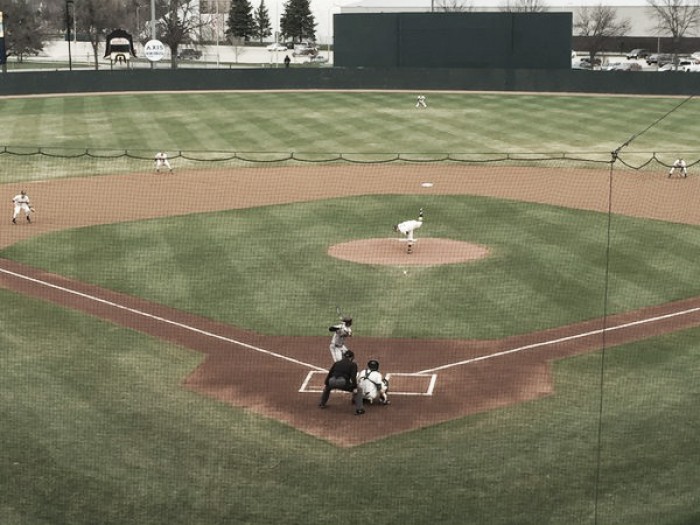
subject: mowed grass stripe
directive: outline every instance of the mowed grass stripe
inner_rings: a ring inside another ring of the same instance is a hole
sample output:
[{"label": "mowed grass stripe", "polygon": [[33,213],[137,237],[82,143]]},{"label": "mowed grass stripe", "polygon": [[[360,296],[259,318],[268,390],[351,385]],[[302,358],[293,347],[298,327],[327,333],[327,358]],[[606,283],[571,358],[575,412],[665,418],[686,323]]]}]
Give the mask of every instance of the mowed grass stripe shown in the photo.
[{"label": "mowed grass stripe", "polygon": [[[72,146],[82,148],[141,147],[145,149],[255,151],[281,152],[298,151],[360,153],[402,153],[543,152],[610,151],[645,129],[683,101],[677,98],[641,98],[504,94],[428,93],[428,109],[415,109],[415,94],[404,92],[306,92],[246,93],[182,93],[10,99],[0,101],[4,120],[13,124],[0,129],[0,144],[51,147]],[[693,131],[700,120],[700,102],[692,100],[658,124],[642,134],[627,149],[654,151],[693,151],[696,145]]]}]

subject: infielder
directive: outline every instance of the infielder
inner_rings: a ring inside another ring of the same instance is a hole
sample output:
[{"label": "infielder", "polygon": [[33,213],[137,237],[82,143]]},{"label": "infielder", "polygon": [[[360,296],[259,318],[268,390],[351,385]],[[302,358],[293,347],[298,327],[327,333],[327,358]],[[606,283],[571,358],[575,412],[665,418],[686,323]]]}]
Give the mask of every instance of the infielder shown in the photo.
[{"label": "infielder", "polygon": [[34,211],[33,207],[31,205],[30,200],[25,190],[21,190],[20,194],[16,195],[12,200],[14,207],[14,211],[12,221],[13,224],[17,224],[16,220],[22,210],[25,214],[27,222],[31,223],[31,218],[30,214]]},{"label": "infielder", "polygon": [[167,154],[163,152],[157,152],[154,159],[155,163],[155,168],[156,172],[160,172],[160,169],[164,167],[168,169],[171,173],[173,170],[168,160]]},{"label": "infielder", "polygon": [[367,364],[367,368],[363,370],[359,373],[357,382],[358,386],[358,390],[363,400],[367,400],[371,405],[376,401],[383,405],[389,405],[387,393],[389,388],[389,383],[379,371],[379,362],[376,360],[370,360]]},{"label": "infielder", "polygon": [[420,94],[417,98],[416,106],[414,107],[419,108],[427,108],[426,100],[425,96],[421,95]]},{"label": "infielder", "polygon": [[345,353],[350,350],[345,345],[345,339],[352,336],[352,318],[348,316],[343,316],[340,323],[329,327],[329,331],[334,333],[333,334],[329,348],[333,361],[336,362],[340,361]]},{"label": "infielder", "polygon": [[679,169],[681,177],[687,177],[687,165],[684,159],[677,159],[673,164],[668,175],[669,179],[674,173],[675,169]]},{"label": "infielder", "polygon": [[422,226],[423,222],[423,211],[422,207],[419,211],[419,216],[417,220],[408,220],[393,226],[393,231],[401,233],[406,236],[407,242],[407,253],[410,254],[413,252],[413,246],[417,240],[414,237],[414,231]]}]

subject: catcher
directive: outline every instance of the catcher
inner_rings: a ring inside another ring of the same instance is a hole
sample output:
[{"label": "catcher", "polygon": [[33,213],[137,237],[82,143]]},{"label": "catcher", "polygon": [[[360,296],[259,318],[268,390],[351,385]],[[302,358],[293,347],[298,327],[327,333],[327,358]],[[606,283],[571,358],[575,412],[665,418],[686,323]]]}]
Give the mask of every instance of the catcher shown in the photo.
[{"label": "catcher", "polygon": [[376,401],[382,405],[389,405],[388,394],[389,385],[388,381],[379,370],[379,362],[376,360],[370,360],[367,364],[367,368],[361,371],[358,375],[357,386],[358,384],[358,393],[361,393],[362,399],[368,401],[371,405]]},{"label": "catcher", "polygon": [[14,211],[12,221],[13,224],[17,224],[17,219],[20,214],[20,212],[24,212],[28,223],[31,223],[31,213],[35,211],[31,205],[29,197],[25,190],[21,190],[20,194],[16,195],[12,200],[14,207]]}]

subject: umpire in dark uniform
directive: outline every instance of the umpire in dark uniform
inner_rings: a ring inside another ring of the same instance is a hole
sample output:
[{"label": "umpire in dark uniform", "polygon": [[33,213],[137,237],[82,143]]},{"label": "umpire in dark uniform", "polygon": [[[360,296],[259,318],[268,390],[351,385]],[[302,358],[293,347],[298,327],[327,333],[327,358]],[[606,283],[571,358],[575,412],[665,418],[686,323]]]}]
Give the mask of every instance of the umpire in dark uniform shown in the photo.
[{"label": "umpire in dark uniform", "polygon": [[322,408],[326,408],[332,390],[341,390],[353,393],[353,399],[356,415],[361,415],[365,413],[363,406],[362,396],[357,391],[357,379],[358,369],[357,365],[354,361],[354,352],[347,350],[340,361],[335,362],[330,369],[327,375],[324,383],[324,387],[319,406]]}]

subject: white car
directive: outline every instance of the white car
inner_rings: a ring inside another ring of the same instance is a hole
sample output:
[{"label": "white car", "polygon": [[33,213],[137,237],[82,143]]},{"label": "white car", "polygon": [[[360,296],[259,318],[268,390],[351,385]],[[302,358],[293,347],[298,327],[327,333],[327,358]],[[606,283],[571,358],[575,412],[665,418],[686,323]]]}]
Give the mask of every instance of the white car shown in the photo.
[{"label": "white car", "polygon": [[320,55],[315,55],[310,57],[307,61],[307,63],[327,63],[329,59],[325,56],[318,54]]},{"label": "white car", "polygon": [[267,46],[266,45],[266,49],[271,52],[284,52],[288,50],[287,46],[283,44],[279,43],[274,43]]}]

